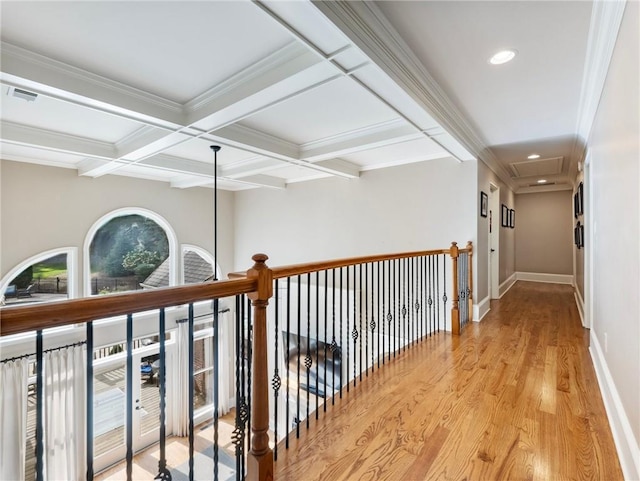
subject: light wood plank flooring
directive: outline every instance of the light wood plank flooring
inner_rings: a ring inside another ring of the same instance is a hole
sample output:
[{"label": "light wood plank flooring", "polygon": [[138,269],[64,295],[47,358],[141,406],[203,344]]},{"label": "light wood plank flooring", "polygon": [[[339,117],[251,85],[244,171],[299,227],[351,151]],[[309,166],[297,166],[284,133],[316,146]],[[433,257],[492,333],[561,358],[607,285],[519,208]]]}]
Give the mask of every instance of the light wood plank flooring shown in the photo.
[{"label": "light wood plank flooring", "polygon": [[623,479],[588,350],[588,331],[581,327],[571,286],[519,282],[499,301],[492,302],[490,312],[481,323],[471,323],[459,339],[446,333],[436,335],[402,354],[348,393],[316,421],[312,419],[310,431],[303,430],[300,439],[291,441],[289,451],[280,443],[275,476],[276,481],[351,480],[596,480],[613,481]]}]

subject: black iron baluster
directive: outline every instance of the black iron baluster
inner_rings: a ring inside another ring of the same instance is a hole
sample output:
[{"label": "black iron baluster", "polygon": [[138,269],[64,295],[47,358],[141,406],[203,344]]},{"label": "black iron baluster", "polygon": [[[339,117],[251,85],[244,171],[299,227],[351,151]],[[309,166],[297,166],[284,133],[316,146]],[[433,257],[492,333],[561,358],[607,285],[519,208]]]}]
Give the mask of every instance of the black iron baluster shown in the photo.
[{"label": "black iron baluster", "polygon": [[387,305],[388,312],[387,316],[388,332],[388,339],[387,360],[390,361],[391,357],[392,328],[393,319],[392,310],[392,279],[393,261],[391,260],[386,261],[387,269],[387,293],[388,307]]},{"label": "black iron baluster", "polygon": [[42,330],[37,330],[36,335],[36,425],[36,447],[35,451],[36,459],[36,481],[44,481],[44,391],[44,373],[43,356],[44,352],[43,347],[43,334]]},{"label": "black iron baluster", "polygon": [[434,275],[433,256],[430,256],[429,263],[429,292],[430,320],[430,332],[433,333],[435,329],[434,318],[435,320],[434,310],[437,309],[437,303],[433,300],[434,284]]},{"label": "black iron baluster", "polygon": [[94,390],[93,351],[94,347],[93,330],[93,322],[89,321],[86,325],[86,350],[86,370],[87,374],[86,385],[86,454],[87,469],[86,476],[87,481],[92,481],[94,477],[93,458],[94,460]]},{"label": "black iron baluster", "polygon": [[[376,344],[375,335],[375,331],[376,325],[375,318],[375,297],[378,293],[376,289],[376,281],[374,265],[375,264],[371,264],[371,320],[369,326],[371,330],[371,349],[372,373],[374,372],[375,360],[375,342]],[[376,268],[380,263],[375,263]],[[366,343],[367,347],[369,346],[369,343]]]},{"label": "black iron baluster", "polygon": [[194,348],[193,344],[194,338],[194,308],[193,303],[190,303],[188,307],[188,399],[188,425],[189,447],[189,481],[194,481]]},{"label": "black iron baluster", "polygon": [[311,273],[307,273],[307,350],[304,362],[307,375],[307,394],[306,417],[306,427],[309,428],[309,412],[311,383],[310,382],[310,372],[312,365],[312,360],[310,348],[312,338],[311,335]]},{"label": "black iron baluster", "polygon": [[243,442],[242,427],[242,406],[241,363],[243,363],[241,339],[243,339],[242,326],[241,320],[243,316],[244,305],[243,300],[241,295],[236,295],[235,333],[235,371],[236,401],[236,409],[235,426],[232,435],[232,441],[235,446],[236,468],[236,479],[241,479],[242,461],[244,455],[243,450],[244,446]]},{"label": "black iron baluster", "polygon": [[[357,349],[358,331],[356,327],[357,311],[355,295],[354,294],[353,317],[353,327],[351,332],[351,336],[353,341],[353,382],[354,388],[357,384],[357,367],[356,363],[357,357]],[[353,269],[354,283],[354,292],[356,287],[357,270],[355,264]],[[362,264],[360,264],[360,275],[362,268]],[[362,292],[361,285],[360,286],[360,292]],[[361,360],[361,354],[360,356],[360,362]],[[361,281],[361,275],[360,278]],[[348,338],[347,341],[348,344]]]},{"label": "black iron baluster", "polygon": [[328,299],[329,295],[328,290],[328,270],[325,270],[325,279],[324,302],[324,337],[323,348],[324,360],[323,364],[324,372],[324,392],[323,411],[326,412],[327,404],[326,399],[328,390],[327,389],[327,350],[328,342],[327,344],[328,336],[327,338],[328,315]]},{"label": "black iron baluster", "polygon": [[[447,321],[447,306],[446,308],[448,298],[447,297],[447,283],[446,279],[447,275],[447,265],[446,267],[447,262],[446,255],[442,253],[443,263],[442,261],[443,267],[443,323],[446,327]],[[438,333],[440,330],[440,323],[438,326]]]},{"label": "black iron baluster", "polygon": [[297,384],[296,407],[296,438],[299,438],[300,432],[300,366],[301,344],[301,337],[300,333],[301,327],[301,277],[299,274],[297,277],[297,361],[296,366]]},{"label": "black iron baluster", "polygon": [[[340,308],[339,329],[340,350],[343,343],[343,318],[345,311],[343,300],[344,289],[343,288],[343,269],[341,266],[339,279],[340,283],[339,294]],[[340,365],[339,379],[340,387],[340,399],[342,399],[343,391],[343,371],[341,363]],[[347,319],[347,325],[348,323],[348,301],[347,303],[346,309]],[[348,279],[349,271],[347,266],[347,288],[348,286]],[[339,352],[341,358],[342,353],[341,350]],[[348,324],[346,329],[348,334]],[[345,295],[348,297],[348,294]]]},{"label": "black iron baluster", "polygon": [[[360,381],[362,381],[362,374],[363,370],[362,359],[362,341],[363,337],[362,332],[362,317],[363,313],[362,306],[362,298],[363,290],[362,286],[363,278],[363,267],[362,262],[359,266],[359,270],[358,283],[359,288],[360,296],[359,295],[360,304],[358,312],[358,326],[359,330],[356,330],[356,339],[354,339],[354,343],[357,338],[359,342],[358,370],[359,368]],[[354,310],[355,312],[357,301],[355,295],[354,296]],[[354,267],[354,291],[355,289],[355,265]],[[354,330],[355,328],[355,314],[354,316]]]},{"label": "black iron baluster", "polygon": [[167,469],[166,456],[166,325],[165,309],[161,308],[159,314],[159,370],[157,374],[158,378],[160,403],[159,404],[160,412],[159,416],[160,444],[160,449],[158,467],[158,475],[154,478],[163,481],[169,481],[172,479],[170,471]]},{"label": "black iron baluster", "polygon": [[[350,332],[349,315],[349,306],[347,305],[346,313],[347,315],[347,322],[346,329],[347,333],[346,348],[346,362],[347,384],[346,388],[348,393],[350,389],[350,383],[348,377],[350,374],[350,367],[349,363],[350,359],[350,344],[348,338]],[[349,282],[350,270],[348,265],[347,267],[347,274],[346,287],[348,293],[349,287]],[[353,357],[354,371],[355,373],[355,360],[356,356],[354,347]],[[342,295],[341,293],[340,301],[340,305],[341,313],[343,308],[342,303]],[[342,268],[341,270],[341,292],[342,290]],[[354,326],[355,324],[355,311],[354,313]],[[342,329],[340,337],[342,341]],[[355,273],[355,266],[354,271]],[[342,365],[341,368],[342,371]]]},{"label": "black iron baluster", "polygon": [[[396,309],[396,264],[397,264],[396,260],[392,260],[392,277],[393,279],[391,285],[392,292],[391,293],[391,301],[393,304],[393,310],[392,308],[393,315],[392,319],[397,316]],[[393,357],[396,358],[396,332],[397,334],[396,323],[394,319],[393,326]]]},{"label": "black iron baluster", "polygon": [[213,360],[214,366],[213,373],[214,377],[213,382],[213,426],[214,430],[213,437],[213,459],[214,481],[218,481],[219,473],[219,386],[219,300],[214,298],[213,303]]},{"label": "black iron baluster", "polygon": [[[365,295],[363,295],[362,290],[360,295],[361,303],[364,302],[365,308],[364,324],[360,323],[361,334],[364,330],[364,334],[365,356],[364,355],[365,362],[365,373],[368,378],[369,373],[368,370],[368,332],[367,321],[369,318],[368,313],[368,309],[367,296],[372,293],[368,287],[368,279],[369,263],[364,265],[365,273],[365,279],[364,283],[365,287]],[[361,367],[361,380],[362,378],[362,365]],[[362,305],[361,308],[362,311]]]},{"label": "black iron baluster", "polygon": [[290,290],[291,277],[287,277],[287,316],[286,347],[286,362],[285,366],[286,376],[286,409],[285,413],[286,431],[286,438],[285,445],[288,450],[289,444],[289,433],[291,429],[289,422],[290,400],[290,327],[291,313]]},{"label": "black iron baluster", "polygon": [[316,276],[315,280],[316,284],[316,349],[316,362],[315,366],[316,372],[315,381],[316,385],[315,386],[316,402],[315,417],[318,421],[319,399],[319,365],[319,344],[320,332],[319,328],[320,306],[320,301],[319,297],[320,293],[319,289],[320,275],[319,271],[316,271]]},{"label": "black iron baluster", "polygon": [[279,319],[279,280],[275,279],[275,294],[275,362],[274,374],[272,380],[272,387],[274,391],[274,450],[274,460],[277,460],[278,446],[278,396],[281,385],[281,379],[279,373],[279,359],[278,355],[279,335],[278,323]]},{"label": "black iron baluster", "polygon": [[336,351],[338,347],[336,342],[335,335],[335,330],[336,328],[335,323],[336,291],[335,293],[336,288],[335,269],[332,269],[332,335],[332,342],[330,347],[332,354],[332,390],[334,391],[332,394],[332,405],[336,404],[335,403],[335,377],[336,355]]},{"label": "black iron baluster", "polygon": [[[384,307],[381,303],[382,290],[381,282],[382,264],[379,260],[377,263],[377,295],[378,317],[378,321],[381,325],[383,329],[384,323],[383,319],[384,313]],[[380,358],[381,354],[380,347],[380,328],[378,328],[377,333],[377,365],[380,369]]]},{"label": "black iron baluster", "polygon": [[[133,417],[133,361],[132,357],[133,341],[133,327],[132,314],[127,314],[126,333],[126,394],[126,464],[127,480],[130,481],[132,478],[133,440],[133,429],[132,425]],[[136,402],[138,409],[139,398]]]}]

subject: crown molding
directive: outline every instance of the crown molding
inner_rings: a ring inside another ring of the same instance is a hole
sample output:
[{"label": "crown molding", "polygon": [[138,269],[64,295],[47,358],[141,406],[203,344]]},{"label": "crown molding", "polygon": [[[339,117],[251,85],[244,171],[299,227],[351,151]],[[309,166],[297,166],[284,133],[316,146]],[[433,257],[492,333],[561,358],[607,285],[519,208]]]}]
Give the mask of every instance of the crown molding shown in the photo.
[{"label": "crown molding", "polygon": [[445,129],[449,135],[473,156],[480,159],[513,190],[514,186],[508,174],[480,136],[429,73],[395,29],[373,2],[335,0],[330,2],[312,0],[314,5],[396,83],[419,105]]},{"label": "crown molding", "polygon": [[615,0],[611,1],[594,1],[587,45],[587,50],[580,97],[577,130],[578,135],[586,142],[589,138],[604,86],[615,46],[626,4],[626,0]]}]

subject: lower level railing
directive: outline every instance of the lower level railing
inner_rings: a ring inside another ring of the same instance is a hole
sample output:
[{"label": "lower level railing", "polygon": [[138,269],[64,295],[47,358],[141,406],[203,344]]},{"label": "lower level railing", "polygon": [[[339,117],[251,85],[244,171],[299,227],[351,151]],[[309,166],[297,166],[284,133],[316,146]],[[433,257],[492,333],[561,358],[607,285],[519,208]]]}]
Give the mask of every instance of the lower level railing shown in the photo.
[{"label": "lower level railing", "polygon": [[[472,246],[460,250],[454,242],[450,249],[349,259],[269,269],[264,255],[254,255],[255,266],[230,280],[148,291],[7,308],[0,310],[2,335],[1,389],[2,479],[93,479],[95,473],[123,459],[126,479],[134,479],[134,455],[147,445],[159,443],[156,479],[229,479],[271,479],[279,441],[287,448],[290,436],[297,436],[336,401],[413,345],[442,330],[458,333],[469,319],[472,306]],[[166,442],[172,438],[184,440],[188,453],[180,463],[169,466]],[[220,422],[233,424],[220,430]]]}]

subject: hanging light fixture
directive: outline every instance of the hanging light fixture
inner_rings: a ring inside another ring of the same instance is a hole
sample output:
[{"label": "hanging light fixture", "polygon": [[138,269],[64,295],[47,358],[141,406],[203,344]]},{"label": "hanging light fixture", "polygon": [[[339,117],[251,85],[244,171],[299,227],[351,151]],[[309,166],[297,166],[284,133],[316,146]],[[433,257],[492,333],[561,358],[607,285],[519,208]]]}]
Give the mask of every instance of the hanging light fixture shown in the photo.
[{"label": "hanging light fixture", "polygon": [[217,145],[211,145],[210,147],[214,154],[214,253],[213,280],[216,281],[218,280],[217,269],[217,249],[218,227],[218,215],[217,196],[218,192],[217,183],[217,153],[220,151],[221,147]]}]

